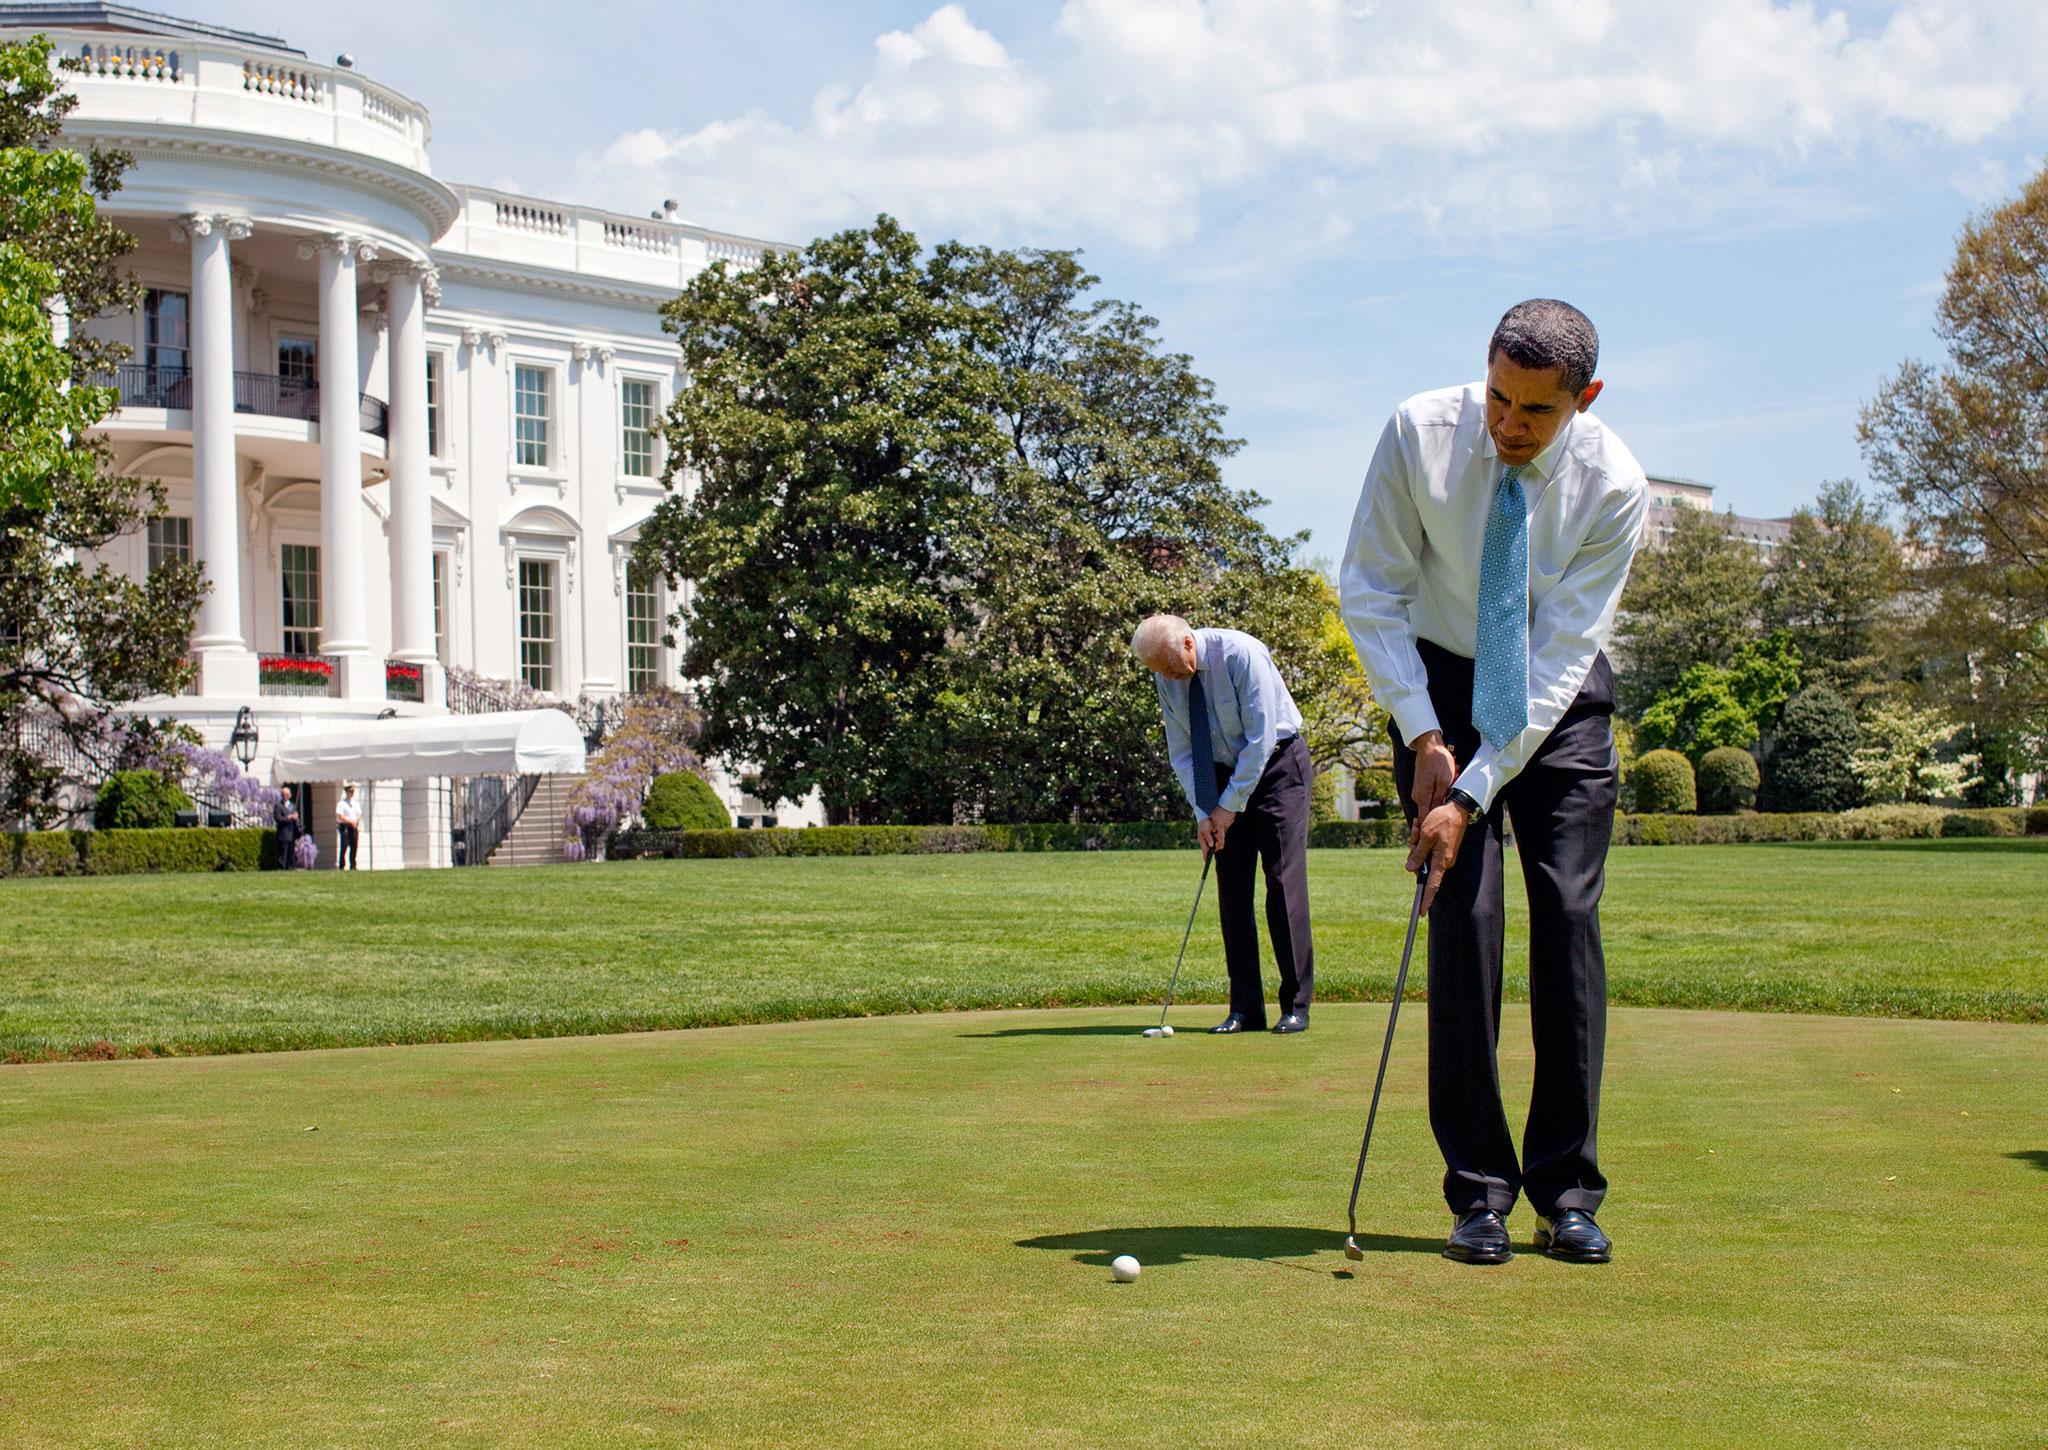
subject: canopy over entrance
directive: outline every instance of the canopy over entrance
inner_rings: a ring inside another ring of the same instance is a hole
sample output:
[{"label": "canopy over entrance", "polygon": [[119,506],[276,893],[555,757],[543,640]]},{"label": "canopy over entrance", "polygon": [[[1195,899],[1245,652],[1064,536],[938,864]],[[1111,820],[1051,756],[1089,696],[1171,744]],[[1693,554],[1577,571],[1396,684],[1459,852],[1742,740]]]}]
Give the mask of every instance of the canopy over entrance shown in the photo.
[{"label": "canopy over entrance", "polygon": [[284,736],[275,757],[274,772],[277,783],[395,779],[493,774],[575,774],[585,770],[585,742],[573,719],[559,710],[541,709],[444,716],[399,718],[345,723],[307,723]]}]

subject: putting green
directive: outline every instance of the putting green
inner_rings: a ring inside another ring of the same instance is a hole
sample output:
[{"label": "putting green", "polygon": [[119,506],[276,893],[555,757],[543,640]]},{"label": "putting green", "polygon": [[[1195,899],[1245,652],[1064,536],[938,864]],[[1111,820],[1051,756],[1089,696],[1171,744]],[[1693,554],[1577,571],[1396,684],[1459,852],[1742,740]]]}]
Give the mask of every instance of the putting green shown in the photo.
[{"label": "putting green", "polygon": [[[1304,1038],[1142,1040],[1142,1009],[942,1015],[614,1037],[8,1069],[0,1078],[0,1150],[11,1171],[0,1205],[0,1424],[16,1443],[455,1444],[1161,1444],[2034,1445],[2048,1391],[2048,1032],[2037,1026],[1627,1010],[1614,1014],[1603,1144],[1617,1262],[1572,1268],[1527,1253],[1500,1270],[1459,1267],[1436,1255],[1447,1222],[1423,1109],[1421,1011],[1404,1020],[1361,1208],[1371,1253],[1355,1268],[1341,1254],[1344,1199],[1385,1008],[1325,1005]],[[1526,1013],[1509,1008],[1504,1063],[1511,1102],[1527,1093]],[[1136,1285],[1112,1284],[1107,1260],[1128,1251],[1146,1265]]]}]

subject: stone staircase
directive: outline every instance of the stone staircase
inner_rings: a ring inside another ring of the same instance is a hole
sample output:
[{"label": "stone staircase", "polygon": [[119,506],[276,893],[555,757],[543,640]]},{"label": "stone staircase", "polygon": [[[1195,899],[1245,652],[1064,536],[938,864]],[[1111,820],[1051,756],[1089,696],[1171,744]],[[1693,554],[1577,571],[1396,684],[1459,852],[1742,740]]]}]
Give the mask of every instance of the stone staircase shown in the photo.
[{"label": "stone staircase", "polygon": [[530,800],[503,841],[488,857],[487,864],[492,867],[549,864],[563,861],[564,821],[570,793],[586,778],[581,775],[549,775],[540,777]]}]

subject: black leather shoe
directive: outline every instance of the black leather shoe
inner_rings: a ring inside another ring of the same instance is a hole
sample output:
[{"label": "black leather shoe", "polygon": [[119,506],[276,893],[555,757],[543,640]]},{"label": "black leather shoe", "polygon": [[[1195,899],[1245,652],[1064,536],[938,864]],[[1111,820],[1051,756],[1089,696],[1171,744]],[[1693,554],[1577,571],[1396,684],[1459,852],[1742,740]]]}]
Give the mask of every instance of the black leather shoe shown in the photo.
[{"label": "black leather shoe", "polygon": [[1309,1026],[1306,1017],[1299,1014],[1286,1014],[1270,1030],[1277,1034],[1292,1034],[1305,1032]]},{"label": "black leather shoe", "polygon": [[1513,1257],[1509,1236],[1501,1216],[1490,1209],[1480,1207],[1459,1217],[1443,1251],[1444,1256],[1459,1262],[1483,1265],[1503,1264]]},{"label": "black leather shoe", "polygon": [[1249,1031],[1263,1030],[1264,1026],[1263,1022],[1250,1024],[1242,1014],[1230,1013],[1222,1022],[1207,1030],[1212,1034],[1219,1035],[1234,1034]]},{"label": "black leather shoe", "polygon": [[1612,1260],[1612,1243],[1590,1215],[1582,1210],[1567,1209],[1550,1219],[1539,1218],[1535,1236],[1535,1246],[1551,1258],[1573,1263],[1605,1263]]}]

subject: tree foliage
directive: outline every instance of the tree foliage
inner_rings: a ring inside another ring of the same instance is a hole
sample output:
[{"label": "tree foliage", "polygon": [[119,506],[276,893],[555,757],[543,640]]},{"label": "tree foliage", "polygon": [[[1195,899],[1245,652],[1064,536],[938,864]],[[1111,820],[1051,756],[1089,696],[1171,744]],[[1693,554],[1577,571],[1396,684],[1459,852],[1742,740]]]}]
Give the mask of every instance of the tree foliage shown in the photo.
[{"label": "tree foliage", "polygon": [[641,557],[696,586],[686,611],[687,671],[704,681],[705,751],[747,763],[764,797],[796,798],[817,787],[834,822],[1151,818],[1185,809],[1161,759],[1156,694],[1126,647],[1137,619],[1160,608],[1261,633],[1294,683],[1312,697],[1341,665],[1327,650],[1329,587],[1252,517],[1258,498],[1224,486],[1220,464],[1235,450],[1209,382],[1157,341],[1155,321],[1129,304],[1092,297],[1094,282],[1072,253],[1000,251],[949,243],[929,252],[886,216],[745,270],[707,269],[665,311],[692,377],[669,421],[671,492],[642,530]]},{"label": "tree foliage", "polygon": [[1637,557],[1625,589],[1616,626],[1618,706],[1632,718],[1676,685],[1687,668],[1700,661],[1726,661],[1756,635],[1763,597],[1764,566],[1723,517],[1705,510],[1679,509],[1671,535],[1661,547],[1646,549]]},{"label": "tree foliage", "polygon": [[1708,753],[1727,747],[1754,748],[1763,733],[1775,727],[1784,703],[1800,685],[1802,658],[1786,632],[1778,631],[1764,639],[1743,644],[1727,667],[1703,662],[1688,666],[1675,686],[1652,702],[1637,725],[1636,744],[1644,749],[1676,749],[1698,767]]},{"label": "tree foliage", "polygon": [[1759,798],[1762,808],[1774,811],[1840,811],[1856,806],[1862,797],[1862,787],[1851,764],[1858,744],[1858,729],[1855,713],[1839,693],[1823,682],[1804,688],[1786,702],[1778,724],[1774,748],[1765,764]]},{"label": "tree foliage", "polygon": [[[0,813],[32,821],[46,820],[65,771],[52,754],[111,768],[94,750],[109,738],[99,713],[110,705],[179,689],[187,676],[183,658],[202,581],[193,567],[172,564],[137,582],[93,560],[92,553],[164,509],[160,487],[118,474],[104,440],[89,430],[116,407],[116,394],[91,382],[121,351],[83,336],[82,325],[106,309],[136,305],[139,291],[119,265],[135,242],[98,214],[94,199],[111,196],[130,160],[120,152],[79,153],[61,147],[61,123],[76,102],[62,91],[46,39],[0,44],[0,726]],[[70,750],[52,752],[58,739],[70,741]],[[70,329],[58,342],[60,317]]]},{"label": "tree foliage", "polygon": [[1895,673],[1897,617],[1893,607],[1903,583],[1900,549],[1881,509],[1865,498],[1854,481],[1842,479],[1824,485],[1815,506],[1794,511],[1788,537],[1778,550],[1764,584],[1762,610],[1765,627],[1784,632],[1795,643],[1810,678],[1824,679],[1854,704],[1883,689]]},{"label": "tree foliage", "polygon": [[2048,713],[2048,324],[2048,167],[2013,200],[1986,212],[1964,227],[1937,312],[1937,330],[1949,353],[1944,367],[1907,361],[1863,411],[1860,433],[1872,475],[1900,504],[1920,563],[1918,582],[1930,601],[1921,646],[1930,685],[1983,732],[2016,727],[2035,733]]},{"label": "tree foliage", "polygon": [[1938,710],[1919,708],[1901,700],[1887,698],[1866,712],[1860,724],[1860,738],[1851,763],[1868,804],[1927,802],[1958,797],[1969,783],[1974,759],[1942,759],[1942,750],[1955,736],[1958,728]]}]

